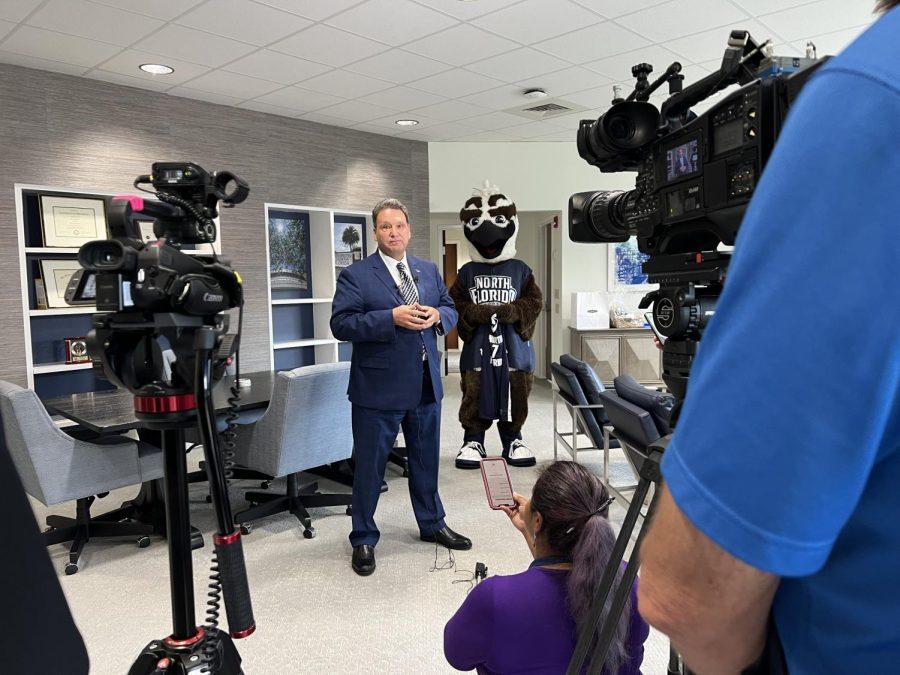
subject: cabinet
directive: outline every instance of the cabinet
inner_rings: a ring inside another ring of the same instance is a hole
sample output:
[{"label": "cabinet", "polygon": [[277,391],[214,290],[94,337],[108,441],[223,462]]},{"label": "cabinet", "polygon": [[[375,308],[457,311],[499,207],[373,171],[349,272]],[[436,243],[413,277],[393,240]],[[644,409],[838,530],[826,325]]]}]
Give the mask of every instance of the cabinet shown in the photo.
[{"label": "cabinet", "polygon": [[662,376],[662,352],[656,347],[651,329],[624,329],[580,330],[571,327],[571,354],[592,366],[603,383],[609,387],[616,376],[623,374],[629,374],[642,384],[654,386],[663,385]]},{"label": "cabinet", "polygon": [[350,360],[352,345],[338,341],[330,331],[331,308],[338,274],[342,269],[375,250],[371,213],[340,209],[267,203],[265,207],[270,331],[272,338],[271,365],[274,370],[285,370],[307,365]]}]

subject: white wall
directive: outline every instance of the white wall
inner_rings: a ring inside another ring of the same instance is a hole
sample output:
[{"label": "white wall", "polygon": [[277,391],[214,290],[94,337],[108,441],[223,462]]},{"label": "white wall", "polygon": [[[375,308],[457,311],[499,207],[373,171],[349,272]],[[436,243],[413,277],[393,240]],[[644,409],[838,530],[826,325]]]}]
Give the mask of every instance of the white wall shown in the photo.
[{"label": "white wall", "polygon": [[[554,233],[552,253],[554,278],[550,288],[542,290],[551,294],[551,347],[554,360],[569,350],[569,324],[572,292],[588,290],[607,291],[607,256],[606,245],[575,244],[568,239],[568,197],[575,192],[603,189],[631,189],[634,185],[634,174],[602,174],[579,157],[575,143],[562,142],[544,143],[519,142],[499,143],[429,143],[429,192],[431,213],[458,212],[475,187],[480,186],[487,177],[515,202],[519,211],[560,211],[562,215],[559,229]],[[436,235],[438,228],[432,227],[432,259],[438,260],[440,241]]]}]

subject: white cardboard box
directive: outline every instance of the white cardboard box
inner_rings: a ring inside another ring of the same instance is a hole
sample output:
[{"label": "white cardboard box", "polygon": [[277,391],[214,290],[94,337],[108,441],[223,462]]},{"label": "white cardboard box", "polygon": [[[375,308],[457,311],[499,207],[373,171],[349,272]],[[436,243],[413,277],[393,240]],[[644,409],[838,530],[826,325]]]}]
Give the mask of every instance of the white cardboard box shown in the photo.
[{"label": "white cardboard box", "polygon": [[576,292],[571,295],[573,304],[571,316],[575,328],[580,330],[609,329],[609,312],[605,292]]}]

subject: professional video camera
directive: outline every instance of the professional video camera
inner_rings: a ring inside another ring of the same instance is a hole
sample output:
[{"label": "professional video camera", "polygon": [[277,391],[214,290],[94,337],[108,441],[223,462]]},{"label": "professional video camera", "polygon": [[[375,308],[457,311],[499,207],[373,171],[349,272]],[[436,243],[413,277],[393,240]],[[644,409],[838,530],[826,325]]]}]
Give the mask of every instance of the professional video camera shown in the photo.
[{"label": "professional video camera", "polygon": [[[746,31],[736,30],[731,33],[720,69],[682,90],[681,64],[674,63],[652,84],[647,80],[653,66],[643,63],[631,68],[638,85],[626,99],[615,99],[611,108],[598,119],[581,121],[577,138],[579,156],[606,173],[637,171],[635,190],[576,193],[569,200],[570,239],[577,242],[621,243],[636,235],[639,249],[650,257],[642,266],[649,283],[658,283],[661,287],[643,298],[640,308],[653,307],[654,324],[664,336],[663,379],[679,401],[686,395],[688,374],[704,327],[715,310],[731,255],[719,248],[734,244],[744,212],[784,122],[788,110],[805,81],[825,59],[814,59],[814,49],[805,59],[773,57],[765,44],[757,44]],[[698,117],[690,108],[735,83],[742,86]],[[647,99],[666,81],[671,95],[658,109]]]},{"label": "professional video camera", "polygon": [[[249,192],[247,184],[229,172],[209,173],[192,163],[154,163],[151,175],[138,176],[133,185],[156,196],[154,200],[134,196],[112,197],[107,206],[110,239],[89,242],[80,247],[78,259],[83,269],[71,280],[65,296],[70,303],[97,303],[87,344],[97,374],[134,394],[135,414],[145,428],[159,430],[165,465],[166,525],[169,549],[173,628],[171,636],[148,643],[131,669],[130,675],[161,672],[182,673],[208,672],[235,675],[240,672],[240,658],[231,638],[245,637],[255,630],[239,531],[234,525],[226,483],[232,443],[226,439],[226,458],[220,456],[212,389],[237,354],[242,320],[243,294],[241,276],[216,256],[189,255],[182,250],[185,245],[213,243],[216,238],[217,205],[232,206],[243,201]],[[184,437],[184,428],[197,425],[200,431],[217,525],[206,625],[199,628],[195,622]],[[239,308],[238,334],[228,334],[227,309]],[[223,594],[230,632],[217,628],[219,601]],[[238,380],[236,375],[229,400],[231,423],[237,418]],[[141,223],[152,222],[156,241],[142,242]]]}]

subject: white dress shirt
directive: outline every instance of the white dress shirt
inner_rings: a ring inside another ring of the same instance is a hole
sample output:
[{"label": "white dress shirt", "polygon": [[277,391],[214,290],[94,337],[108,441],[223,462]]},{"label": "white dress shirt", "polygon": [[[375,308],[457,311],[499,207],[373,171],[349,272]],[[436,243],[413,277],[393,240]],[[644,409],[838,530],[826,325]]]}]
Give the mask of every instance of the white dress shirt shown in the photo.
[{"label": "white dress shirt", "polygon": [[378,248],[378,253],[385,264],[395,283],[398,289],[402,288],[401,278],[397,266],[399,262],[403,262],[406,272],[406,273],[416,286],[417,287],[413,273],[411,269],[405,251],[402,260],[399,261],[392,257],[385,254]]}]

